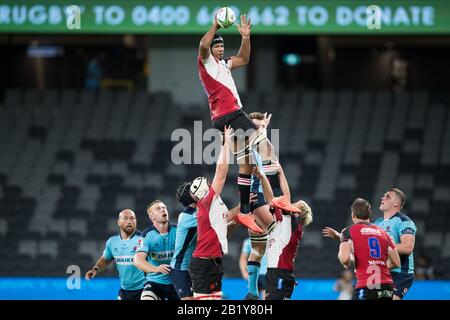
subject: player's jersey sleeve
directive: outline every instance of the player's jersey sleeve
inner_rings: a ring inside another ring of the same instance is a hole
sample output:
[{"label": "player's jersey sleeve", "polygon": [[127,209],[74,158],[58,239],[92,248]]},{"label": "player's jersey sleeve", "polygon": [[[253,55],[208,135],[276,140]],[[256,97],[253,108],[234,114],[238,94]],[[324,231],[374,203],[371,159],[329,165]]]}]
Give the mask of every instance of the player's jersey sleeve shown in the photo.
[{"label": "player's jersey sleeve", "polygon": [[136,252],[142,252],[149,253],[150,251],[151,244],[150,233],[147,233],[143,240],[141,241],[140,242],[137,248]]},{"label": "player's jersey sleeve", "polygon": [[242,253],[249,255],[250,255],[251,251],[251,246],[250,239],[246,239],[243,243],[242,249],[241,252]]},{"label": "player's jersey sleeve", "polygon": [[398,226],[398,230],[400,238],[403,235],[409,234],[415,236],[416,234],[417,229],[413,221],[411,220],[407,220],[405,221],[401,221]]},{"label": "player's jersey sleeve", "polygon": [[344,229],[343,229],[341,233],[341,237],[340,241],[342,242],[346,242],[352,239],[351,238],[350,228],[349,227]]},{"label": "player's jersey sleeve", "polygon": [[105,248],[103,252],[103,257],[107,260],[113,260],[114,258],[113,253],[112,255],[111,244],[112,239],[110,237],[106,243]]}]

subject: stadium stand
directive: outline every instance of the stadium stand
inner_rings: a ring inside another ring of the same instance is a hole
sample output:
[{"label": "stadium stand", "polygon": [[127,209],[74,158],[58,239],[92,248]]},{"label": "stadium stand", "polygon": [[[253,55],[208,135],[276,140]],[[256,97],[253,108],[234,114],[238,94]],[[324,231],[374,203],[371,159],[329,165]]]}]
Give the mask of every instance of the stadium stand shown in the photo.
[{"label": "stadium stand", "polygon": [[[133,208],[138,216],[138,228],[145,229],[149,222],[145,210],[148,203],[157,198],[165,201],[175,224],[180,206],[175,199],[175,189],[182,182],[200,175],[213,176],[213,167],[205,165],[173,165],[170,158],[172,147],[178,142],[170,140],[173,129],[184,128],[193,133],[195,120],[203,120],[203,129],[211,127],[207,105],[179,106],[164,92],[154,93],[123,91],[92,91],[9,89],[0,105],[0,229],[1,253],[0,275],[15,276],[63,276],[68,265],[77,264],[85,271],[97,260],[108,237],[117,232],[116,216],[122,208]],[[450,224],[447,219],[450,197],[450,117],[448,96],[422,91],[400,93],[344,90],[279,91],[274,92],[248,92],[241,95],[246,112],[259,111],[273,113],[271,128],[279,128],[280,159],[288,176],[294,199],[303,198],[313,209],[315,222],[306,230],[297,261],[297,276],[307,278],[336,277],[341,269],[336,257],[337,243],[321,238],[321,228],[330,226],[340,229],[349,223],[349,206],[357,195],[371,200],[374,208],[378,207],[380,198],[387,188],[394,185],[405,191],[407,198],[406,212],[414,219],[418,227],[415,253],[425,253],[432,258],[437,278],[450,278]],[[242,241],[248,233],[241,228],[230,239],[230,252],[224,263],[226,277],[240,277],[238,261]],[[233,165],[223,195],[224,200],[230,207],[238,203],[237,190],[233,181],[237,171]],[[114,268],[109,268],[109,275],[115,274]]]}]

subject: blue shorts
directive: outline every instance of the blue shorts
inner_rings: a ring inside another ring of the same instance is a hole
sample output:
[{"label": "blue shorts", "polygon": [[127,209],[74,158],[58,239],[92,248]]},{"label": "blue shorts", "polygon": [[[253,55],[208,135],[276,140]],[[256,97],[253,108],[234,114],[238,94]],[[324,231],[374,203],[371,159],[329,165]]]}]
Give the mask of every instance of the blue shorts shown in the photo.
[{"label": "blue shorts", "polygon": [[180,299],[182,298],[189,297],[193,297],[192,284],[192,283],[191,279],[187,270],[183,270],[171,269],[171,271],[169,275],[173,285]]},{"label": "blue shorts", "polygon": [[403,299],[406,294],[412,285],[415,277],[414,274],[394,272],[390,272],[394,283],[394,294],[402,299]]},{"label": "blue shorts", "polygon": [[155,294],[162,300],[179,300],[179,298],[177,294],[173,285],[171,284],[161,284],[154,282],[149,281],[145,283],[144,287],[143,292],[147,291],[151,291]]},{"label": "blue shorts", "polygon": [[265,202],[264,194],[259,192],[258,191],[257,201],[253,203],[250,203],[250,211],[252,212],[258,208],[263,206],[267,204],[266,200]]}]

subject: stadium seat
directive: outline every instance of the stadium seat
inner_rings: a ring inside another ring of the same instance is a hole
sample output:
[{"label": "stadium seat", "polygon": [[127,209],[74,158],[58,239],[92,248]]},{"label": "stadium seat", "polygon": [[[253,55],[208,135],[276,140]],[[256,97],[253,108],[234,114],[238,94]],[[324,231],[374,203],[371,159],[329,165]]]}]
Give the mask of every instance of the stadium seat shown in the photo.
[{"label": "stadium seat", "polygon": [[[10,274],[47,275],[58,274],[70,264],[78,264],[84,268],[91,267],[100,254],[107,238],[118,231],[116,220],[119,211],[128,207],[136,212],[140,229],[148,225],[146,205],[157,197],[165,201],[174,223],[180,206],[175,200],[174,191],[179,184],[200,175],[213,176],[214,166],[171,164],[170,151],[175,143],[169,141],[172,131],[177,128],[185,128],[193,134],[194,121],[203,121],[203,130],[212,127],[204,105],[177,105],[168,92],[149,93],[142,91],[93,91],[66,89],[37,91],[35,89],[6,89],[4,101],[0,101],[0,144],[4,152],[0,160],[0,212],[9,214],[0,216],[0,238],[11,240],[17,248],[19,259],[1,266],[0,272]],[[450,197],[450,185],[447,177],[450,172],[450,113],[446,104],[434,98],[434,92],[408,91],[400,94],[384,91],[322,90],[304,89],[267,92],[251,90],[241,95],[246,110],[273,113],[271,128],[279,128],[279,156],[289,180],[293,199],[305,199],[314,211],[314,222],[306,228],[297,263],[298,274],[304,277],[337,276],[341,268],[336,258],[337,246],[333,241],[323,240],[320,231],[326,225],[340,229],[349,224],[349,205],[356,196],[370,200],[375,209],[387,187],[395,185],[407,193],[406,213],[414,219],[418,228],[417,248],[432,252],[437,261],[447,261],[450,248],[441,245],[450,241],[445,233],[448,228],[447,208]],[[237,268],[237,254],[247,233],[238,229],[230,241],[231,254],[224,266],[226,276],[240,276]],[[230,177],[221,194],[229,207],[238,203],[238,190]],[[41,268],[47,258],[53,261],[49,267],[36,269],[19,266],[20,261],[29,263],[36,258]],[[230,166],[229,177],[236,176],[237,168]],[[374,210],[374,219],[380,216],[379,210]],[[318,247],[324,257],[316,257]]]}]

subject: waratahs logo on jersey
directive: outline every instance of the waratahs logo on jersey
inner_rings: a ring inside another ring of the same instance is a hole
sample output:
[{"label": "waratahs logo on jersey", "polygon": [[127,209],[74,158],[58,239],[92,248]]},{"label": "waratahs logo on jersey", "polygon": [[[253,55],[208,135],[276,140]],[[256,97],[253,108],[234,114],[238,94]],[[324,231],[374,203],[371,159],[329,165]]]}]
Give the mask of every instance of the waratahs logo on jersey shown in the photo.
[{"label": "waratahs logo on jersey", "polygon": [[137,241],[137,246],[132,249],[135,251],[142,248],[143,246],[143,238],[139,238]]}]

